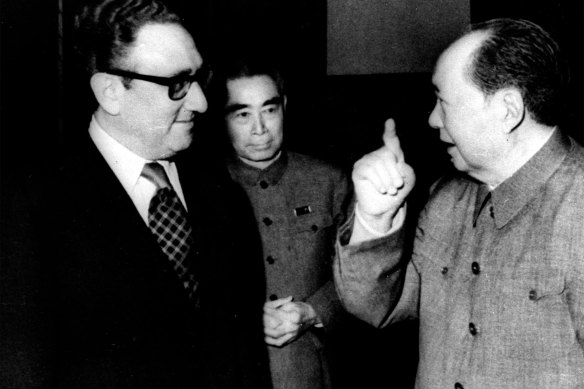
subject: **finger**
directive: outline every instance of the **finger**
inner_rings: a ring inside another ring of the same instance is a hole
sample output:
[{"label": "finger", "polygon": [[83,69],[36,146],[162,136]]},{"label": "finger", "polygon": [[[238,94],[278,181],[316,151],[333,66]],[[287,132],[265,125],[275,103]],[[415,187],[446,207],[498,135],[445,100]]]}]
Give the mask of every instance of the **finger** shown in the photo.
[{"label": "finger", "polygon": [[402,179],[396,163],[396,157],[390,152],[383,148],[365,156],[355,163],[353,173],[353,180],[357,183],[356,181],[369,182],[378,193],[383,194],[391,193],[395,194],[397,188],[403,185]]},{"label": "finger", "polygon": [[266,344],[277,347],[281,347],[289,343],[294,338],[295,334],[285,334],[287,335],[277,338],[265,337],[265,340]]},{"label": "finger", "polygon": [[399,140],[397,137],[396,128],[394,119],[390,118],[389,118],[385,121],[385,125],[383,137],[384,144],[392,143],[397,138],[399,142]]},{"label": "finger", "polygon": [[274,315],[266,314],[264,314],[263,319],[264,327],[272,328],[276,328],[282,324],[282,321]]},{"label": "finger", "polygon": [[397,134],[395,122],[393,119],[390,118],[385,121],[385,127],[383,137],[383,141],[386,146],[394,153],[398,161],[404,162],[404,155],[400,145],[400,142]]},{"label": "finger", "polygon": [[283,331],[281,327],[271,328],[273,327],[264,327],[264,336],[276,339],[281,337],[289,333],[288,331]]},{"label": "finger", "polygon": [[301,318],[301,313],[297,310],[292,310],[288,311],[278,311],[278,319],[282,321],[282,327],[289,331],[293,330],[300,324]]},{"label": "finger", "polygon": [[[386,174],[385,180],[391,182],[388,186],[388,194],[395,195],[399,189],[403,187],[404,183],[403,167],[401,166],[405,163],[394,160],[388,158],[384,160],[384,168],[383,173]],[[393,158],[396,158],[394,154]]]},{"label": "finger", "polygon": [[380,154],[380,158],[378,163],[374,165],[375,173],[386,190],[384,194],[395,195],[399,189],[403,186],[403,179],[399,171],[398,165],[396,162],[395,156],[391,153],[384,152]]},{"label": "finger", "polygon": [[264,309],[267,308],[277,309],[278,308],[282,305],[289,302],[293,300],[293,296],[289,296],[275,300],[266,302],[264,305]]}]

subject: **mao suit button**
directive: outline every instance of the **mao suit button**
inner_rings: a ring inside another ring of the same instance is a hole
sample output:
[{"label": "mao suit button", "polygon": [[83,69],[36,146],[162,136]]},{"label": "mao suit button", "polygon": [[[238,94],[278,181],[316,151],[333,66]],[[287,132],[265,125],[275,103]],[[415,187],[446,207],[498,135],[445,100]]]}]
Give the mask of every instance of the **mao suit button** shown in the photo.
[{"label": "mao suit button", "polygon": [[275,294],[271,294],[269,297],[270,300],[273,301],[277,300],[278,298],[279,297]]},{"label": "mao suit button", "polygon": [[491,218],[494,218],[494,210],[493,206],[490,206],[489,209],[489,213]]},{"label": "mao suit button", "polygon": [[266,260],[270,265],[274,264],[275,260],[276,259],[271,256],[268,256],[266,259]]},{"label": "mao suit button", "polygon": [[532,300],[532,301],[537,299],[537,291],[533,289],[529,291],[529,299]]},{"label": "mao suit button", "polygon": [[312,224],[311,229],[313,232],[317,232],[318,231],[318,227],[317,225],[313,225]]},{"label": "mao suit button", "polygon": [[471,266],[472,273],[476,275],[478,275],[480,272],[480,267],[479,263],[475,262],[473,262]]},{"label": "mao suit button", "polygon": [[260,187],[263,189],[264,189],[268,188],[269,184],[265,181],[263,179],[260,183]]},{"label": "mao suit button", "polygon": [[446,275],[448,272],[448,267],[444,267],[441,269],[441,273],[444,275]]},{"label": "mao suit button", "polygon": [[457,382],[456,384],[455,382],[454,388],[457,389],[464,389],[463,385]]},{"label": "mao suit button", "polygon": [[273,223],[272,221],[269,217],[266,217],[262,219],[263,223],[267,226],[269,226]]},{"label": "mao suit button", "polygon": [[479,331],[477,326],[473,323],[471,323],[473,322],[469,323],[469,331],[472,336],[476,336],[477,335]]}]

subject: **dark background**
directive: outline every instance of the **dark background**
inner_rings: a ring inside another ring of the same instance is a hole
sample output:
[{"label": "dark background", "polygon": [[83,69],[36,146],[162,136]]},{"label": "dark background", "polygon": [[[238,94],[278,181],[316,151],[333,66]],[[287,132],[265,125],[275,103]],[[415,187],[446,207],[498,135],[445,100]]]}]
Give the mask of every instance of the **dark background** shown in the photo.
[{"label": "dark background", "polygon": [[[189,1],[171,0],[188,17],[197,43],[205,59],[211,62],[220,60],[228,50],[254,50],[269,54],[280,62],[288,79],[287,143],[290,148],[335,161],[348,169],[358,157],[380,145],[384,119],[391,116],[396,119],[402,144],[409,162],[416,169],[418,185],[414,194],[414,204],[421,204],[429,184],[450,166],[438,142],[438,133],[427,126],[427,117],[435,102],[429,73],[413,73],[327,76],[327,2],[323,0],[276,1],[272,0],[219,0]],[[88,87],[72,58],[70,44],[71,10],[77,2],[73,0],[2,0],[0,4],[0,189],[0,213],[4,210],[3,197],[15,188],[17,183],[39,167],[57,163],[63,147],[73,147],[86,132],[93,103]],[[413,379],[417,351],[416,322],[405,323],[382,330],[376,330],[354,319],[348,319],[337,335],[334,349],[339,387],[375,387],[382,382],[387,387],[407,388]],[[584,137],[583,116],[583,2],[570,0],[529,1],[525,0],[470,0],[471,22],[498,17],[520,17],[535,21],[548,30],[558,41],[567,57],[572,77],[568,90],[564,129],[581,143]],[[216,129],[210,127],[201,129],[201,136]],[[0,233],[11,226],[1,224]]]}]

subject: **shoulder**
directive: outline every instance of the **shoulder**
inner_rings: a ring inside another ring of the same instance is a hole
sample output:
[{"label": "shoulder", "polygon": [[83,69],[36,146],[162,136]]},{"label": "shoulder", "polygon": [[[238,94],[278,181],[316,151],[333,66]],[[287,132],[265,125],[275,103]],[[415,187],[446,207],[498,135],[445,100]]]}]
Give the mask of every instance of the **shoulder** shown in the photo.
[{"label": "shoulder", "polygon": [[455,203],[459,201],[471,191],[476,191],[479,184],[475,181],[461,174],[453,172],[439,178],[438,180],[431,185],[429,194],[428,205],[432,205],[434,203],[438,203],[442,205],[446,203]]},{"label": "shoulder", "polygon": [[[549,194],[546,197],[556,204],[555,206],[566,210],[574,221],[573,217],[577,215],[584,218],[584,148],[571,138],[571,144],[569,150],[561,164],[558,168],[545,184],[545,192]],[[584,224],[580,219],[577,224],[581,225],[584,230]]]},{"label": "shoulder", "polygon": [[335,164],[313,156],[288,151],[288,171],[300,178],[326,180],[326,179],[341,180],[346,179],[346,173],[340,167]]},{"label": "shoulder", "polygon": [[584,181],[584,175],[579,173],[584,172],[584,147],[574,140],[575,139],[570,138],[570,147],[567,155],[562,167],[569,174],[571,174]]}]

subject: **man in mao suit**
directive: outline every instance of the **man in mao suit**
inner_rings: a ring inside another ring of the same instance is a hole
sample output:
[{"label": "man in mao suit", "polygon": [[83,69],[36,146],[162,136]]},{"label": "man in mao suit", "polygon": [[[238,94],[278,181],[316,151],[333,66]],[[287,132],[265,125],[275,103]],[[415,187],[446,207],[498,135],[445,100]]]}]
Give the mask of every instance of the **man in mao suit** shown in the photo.
[{"label": "man in mao suit", "polygon": [[[29,338],[22,336],[23,344],[13,343],[11,371],[4,376],[2,387],[119,388],[258,388],[270,387],[262,330],[262,310],[265,284],[261,259],[257,252],[251,208],[225,171],[203,156],[185,151],[191,145],[196,118],[206,110],[204,62],[178,16],[157,0],[107,1],[81,8],[76,20],[76,36],[87,66],[91,88],[98,104],[89,127],[89,134],[83,145],[68,153],[59,169],[31,183],[29,215],[35,236],[27,235],[22,244],[11,244],[12,256],[30,270],[26,291],[31,296],[17,307],[34,319]],[[153,230],[152,223],[170,224],[164,238]],[[157,198],[166,207],[169,197],[174,202],[166,208],[152,206]],[[12,316],[16,320],[27,316]]]},{"label": "man in mao suit", "polygon": [[328,337],[339,320],[342,310],[332,282],[331,268],[336,227],[344,217],[344,206],[348,197],[349,185],[346,176],[339,168],[320,160],[287,150],[283,146],[286,98],[282,76],[269,62],[260,62],[258,58],[240,58],[227,63],[219,77],[221,101],[215,107],[223,107],[222,115],[233,151],[228,159],[229,172],[246,192],[254,209],[258,229],[261,235],[267,286],[264,313],[265,341],[268,347],[273,387],[280,389],[315,389],[331,387],[331,363],[327,350]]},{"label": "man in mao suit", "polygon": [[420,216],[411,252],[405,248],[404,203],[415,181],[414,172],[405,162],[392,120],[387,122],[384,147],[366,155],[354,165],[353,176],[357,201],[351,222],[341,228],[335,272],[338,291],[348,311],[378,327],[413,317],[419,319],[419,360],[415,388],[526,388],[584,388],[584,223],[584,148],[564,133],[559,123],[563,79],[559,46],[540,26],[525,20],[495,19],[473,25],[444,51],[438,59],[432,79],[436,93],[436,104],[428,119],[430,126],[438,130],[457,171],[438,179]]}]

